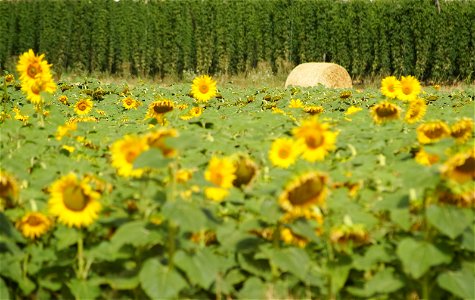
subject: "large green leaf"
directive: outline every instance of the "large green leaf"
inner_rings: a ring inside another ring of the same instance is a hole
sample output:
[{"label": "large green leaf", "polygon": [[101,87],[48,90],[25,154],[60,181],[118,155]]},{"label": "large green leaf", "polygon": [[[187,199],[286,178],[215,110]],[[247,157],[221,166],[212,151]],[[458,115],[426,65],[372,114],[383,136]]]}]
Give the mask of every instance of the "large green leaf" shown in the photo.
[{"label": "large green leaf", "polygon": [[458,271],[451,271],[445,272],[441,274],[437,277],[437,282],[439,286],[455,295],[464,299],[475,299],[475,280],[474,269],[475,265],[472,263],[469,267],[463,268]]},{"label": "large green leaf", "polygon": [[94,282],[83,280],[75,279],[73,279],[67,284],[70,289],[71,293],[75,296],[76,299],[94,299],[98,298],[101,292],[100,287]]},{"label": "large green leaf", "polygon": [[13,299],[10,297],[10,293],[7,286],[6,285],[3,279],[0,276],[0,299],[4,300],[8,300]]},{"label": "large green leaf", "polygon": [[427,208],[426,212],[427,218],[430,224],[436,228],[442,233],[448,236],[453,239],[462,234],[467,227],[472,223],[473,219],[473,213],[470,209],[466,209],[460,208],[453,206],[442,206],[432,205]]},{"label": "large green leaf", "polygon": [[267,294],[268,289],[264,282],[263,281],[256,277],[249,277],[245,282],[242,288],[239,292],[239,298],[242,299],[265,299]]},{"label": "large green leaf", "polygon": [[203,229],[206,224],[207,218],[202,209],[196,204],[192,202],[178,200],[166,202],[162,209],[163,216],[167,219],[178,225],[181,230],[194,232]]},{"label": "large green leaf", "polygon": [[149,229],[146,222],[141,220],[136,221],[132,221],[124,224],[120,226],[114,234],[111,239],[111,244],[118,248],[125,244],[130,244],[136,246],[144,246],[148,244],[152,245],[161,243],[162,239],[162,235],[155,231]]},{"label": "large green leaf", "polygon": [[153,299],[164,299],[177,298],[181,290],[187,286],[185,281],[178,272],[161,264],[158,259],[148,259],[143,265],[139,275],[140,283],[143,289],[148,296]]},{"label": "large green leaf", "polygon": [[208,289],[213,282],[216,281],[218,274],[220,262],[219,258],[209,250],[205,248],[203,248],[194,255],[191,256],[182,251],[177,252],[174,258],[176,265],[185,272],[188,278],[191,283],[196,284],[206,289]]},{"label": "large green leaf", "polygon": [[171,160],[165,157],[164,157],[160,149],[154,148],[152,148],[140,154],[134,161],[134,168],[163,168],[167,166],[170,161]]},{"label": "large green leaf", "polygon": [[76,229],[74,228],[70,228],[63,226],[59,226],[61,227],[58,227],[54,234],[57,240],[56,246],[57,250],[61,250],[69,247],[72,245],[77,243],[79,239],[81,233]]},{"label": "large green leaf", "polygon": [[445,263],[449,263],[452,258],[450,254],[441,250],[432,244],[425,241],[421,241],[411,238],[406,238],[401,241],[398,246],[396,252],[403,264],[404,271],[409,274],[415,279],[419,278],[427,272],[431,267]]},{"label": "large green leaf", "polygon": [[363,288],[349,287],[348,290],[351,294],[361,297],[367,298],[372,296],[376,294],[387,294],[392,293],[398,290],[404,286],[404,282],[398,276],[394,275],[394,269],[390,268],[387,268],[377,273],[370,279],[366,282]]},{"label": "large green leaf", "polygon": [[284,249],[272,249],[268,250],[268,254],[271,262],[285,272],[289,272],[296,276],[301,280],[305,281],[307,278],[307,274],[310,262],[310,259],[307,253],[303,249],[297,248],[286,248]]}]

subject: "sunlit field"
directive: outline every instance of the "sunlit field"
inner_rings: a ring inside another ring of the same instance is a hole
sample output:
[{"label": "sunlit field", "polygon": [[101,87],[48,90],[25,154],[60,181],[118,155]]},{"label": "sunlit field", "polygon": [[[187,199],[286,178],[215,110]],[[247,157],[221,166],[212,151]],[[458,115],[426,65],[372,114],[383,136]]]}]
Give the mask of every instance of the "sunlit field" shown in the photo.
[{"label": "sunlit field", "polygon": [[450,89],[421,84],[414,76],[386,77],[372,86],[341,89],[267,86],[255,80],[248,84],[219,81],[204,74],[177,83],[157,84],[152,81],[103,80],[92,77],[75,77],[57,81],[46,57],[27,52],[20,57],[16,70],[5,71],[0,80],[2,98],[0,118],[0,299],[409,299],[474,299],[475,274],[474,204],[475,200],[474,86]]}]

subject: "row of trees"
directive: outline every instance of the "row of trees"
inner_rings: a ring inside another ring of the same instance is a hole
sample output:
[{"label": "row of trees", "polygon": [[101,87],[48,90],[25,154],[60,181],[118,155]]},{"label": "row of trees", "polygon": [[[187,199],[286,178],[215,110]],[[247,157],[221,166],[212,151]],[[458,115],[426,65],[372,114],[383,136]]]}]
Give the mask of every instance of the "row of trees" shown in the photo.
[{"label": "row of trees", "polygon": [[353,78],[392,74],[398,75],[411,74],[423,80],[466,80],[474,77],[475,63],[475,1],[440,1],[440,13],[433,0],[356,0],[346,1],[324,0],[149,0],[66,0],[58,1],[38,0],[0,1],[0,68],[11,69],[17,56],[30,48],[45,54],[57,72],[67,71],[82,72],[107,72],[114,74],[149,76],[181,75],[186,71],[214,74],[219,73],[234,74],[251,70],[263,62],[272,67],[273,72],[279,72],[286,63],[293,65],[310,61],[335,62],[345,67]]}]

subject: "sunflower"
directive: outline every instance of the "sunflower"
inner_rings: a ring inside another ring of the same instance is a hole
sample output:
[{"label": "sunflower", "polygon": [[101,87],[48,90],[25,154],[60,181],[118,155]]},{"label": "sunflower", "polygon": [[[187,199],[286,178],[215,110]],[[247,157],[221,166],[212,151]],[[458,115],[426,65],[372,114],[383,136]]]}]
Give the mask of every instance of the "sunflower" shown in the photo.
[{"label": "sunflower", "polygon": [[59,125],[57,128],[57,131],[55,137],[58,140],[63,140],[61,139],[65,136],[71,136],[70,131],[73,131],[77,129],[77,122],[69,122],[71,121],[67,122],[63,125]]},{"label": "sunflower", "polygon": [[130,97],[127,97],[122,100],[122,106],[127,110],[133,109],[137,109],[140,103],[134,99]]},{"label": "sunflower", "polygon": [[8,85],[12,84],[14,82],[15,78],[13,74],[6,74],[4,77],[4,82]]},{"label": "sunflower", "polygon": [[303,102],[299,99],[291,99],[288,106],[290,108],[300,108],[304,107],[304,106]]},{"label": "sunflower", "polygon": [[303,248],[307,245],[309,241],[304,237],[293,232],[290,228],[286,227],[285,227],[280,230],[280,237],[281,239],[285,244],[292,245],[302,248]]},{"label": "sunflower", "polygon": [[161,128],[161,129],[148,133],[145,137],[149,146],[161,150],[164,157],[173,157],[177,154],[176,150],[166,145],[166,139],[176,137],[179,135],[175,129],[169,129]]},{"label": "sunflower", "polygon": [[470,150],[465,152],[458,153],[447,160],[441,168],[441,172],[442,176],[446,178],[451,179],[459,183],[463,183],[475,180],[475,147]]},{"label": "sunflower", "polygon": [[405,117],[405,121],[410,124],[415,123],[421,120],[424,116],[426,112],[427,108],[427,106],[425,100],[423,99],[418,98],[418,99],[411,101],[410,102],[408,110],[406,113]]},{"label": "sunflower", "polygon": [[83,115],[88,114],[91,110],[93,106],[93,103],[91,99],[87,98],[85,99],[80,99],[79,102],[78,100],[74,106],[74,111],[79,115]]},{"label": "sunflower", "polygon": [[463,118],[451,126],[451,136],[456,139],[457,143],[464,143],[469,139],[471,138],[474,126],[474,123],[472,119],[468,118]]},{"label": "sunflower", "polygon": [[191,93],[194,98],[199,101],[206,102],[217,95],[216,81],[213,80],[210,76],[206,75],[202,75],[202,76],[197,77],[193,80]]},{"label": "sunflower", "polygon": [[25,124],[27,124],[29,119],[29,116],[27,115],[23,115],[18,107],[14,107],[13,110],[15,114],[15,119],[21,121]]},{"label": "sunflower", "polygon": [[419,125],[416,131],[418,140],[422,144],[433,143],[442,139],[443,138],[450,136],[450,130],[449,126],[445,123],[440,121],[434,121],[425,123]]},{"label": "sunflower", "polygon": [[58,97],[58,101],[65,105],[68,105],[68,97],[66,95],[62,95]]},{"label": "sunflower", "polygon": [[0,211],[4,211],[6,209],[13,208],[17,202],[19,191],[18,183],[14,177],[8,173],[0,169]]},{"label": "sunflower", "polygon": [[415,100],[421,91],[421,86],[419,82],[415,77],[411,76],[402,76],[400,80],[400,89],[397,89],[397,98],[400,100],[406,101],[410,101]]},{"label": "sunflower", "polygon": [[352,93],[351,91],[342,91],[339,96],[341,100],[342,99],[346,99],[350,97],[351,97]]},{"label": "sunflower", "polygon": [[31,102],[35,104],[42,103],[43,99],[40,92],[54,93],[56,89],[56,85],[50,76],[37,76],[37,79],[35,80],[25,82],[21,87],[22,91],[26,93],[27,99]]},{"label": "sunflower", "polygon": [[20,80],[25,83],[27,83],[31,81],[35,81],[38,76],[50,75],[50,66],[44,58],[44,53],[38,56],[34,53],[32,49],[28,50],[30,51],[24,53],[20,55],[19,60],[17,66],[17,70],[20,75]]},{"label": "sunflower", "polygon": [[321,113],[325,110],[324,109],[322,106],[307,106],[303,107],[304,112],[305,112],[311,115],[316,115]]},{"label": "sunflower", "polygon": [[50,214],[57,217],[59,222],[69,227],[86,227],[90,225],[98,218],[98,214],[101,209],[101,205],[99,201],[100,195],[99,193],[93,190],[86,180],[80,179],[73,173],[69,173],[56,180],[50,187],[50,198],[48,202],[48,209]]},{"label": "sunflower", "polygon": [[123,138],[116,141],[112,144],[110,149],[111,153],[112,166],[116,168],[119,175],[126,177],[141,177],[146,169],[144,168],[134,168],[133,164],[135,159],[142,153],[148,150],[150,146],[149,145],[146,137],[142,137],[133,135],[125,135]]},{"label": "sunflower", "polygon": [[180,117],[183,120],[187,120],[198,117],[202,114],[203,110],[203,108],[201,107],[194,107],[190,109],[190,110],[187,114]]},{"label": "sunflower", "polygon": [[365,228],[364,225],[360,224],[348,225],[344,224],[339,226],[333,227],[330,232],[330,241],[334,244],[336,244],[339,249],[344,249],[348,246],[352,247],[353,246],[357,247],[365,244],[369,242],[369,236],[368,232]]},{"label": "sunflower", "polygon": [[257,175],[258,168],[255,162],[245,155],[238,155],[234,160],[234,165],[236,170],[235,173],[236,178],[234,179],[233,184],[236,187],[248,186]]},{"label": "sunflower", "polygon": [[439,160],[439,156],[435,154],[432,154],[427,152],[423,149],[421,149],[416,153],[415,158],[414,156],[416,162],[422,165],[426,166],[430,166],[438,162]]},{"label": "sunflower", "polygon": [[230,188],[233,186],[233,182],[236,177],[235,172],[236,174],[236,168],[232,160],[228,158],[221,158],[213,156],[210,161],[204,175],[206,180],[222,188]]},{"label": "sunflower", "polygon": [[437,199],[439,203],[447,204],[465,208],[470,208],[474,207],[475,203],[475,190],[473,189],[473,185],[462,186],[457,188],[457,190],[449,188],[450,187],[442,186],[438,187],[437,194]]},{"label": "sunflower", "polygon": [[163,121],[163,118],[164,114],[169,112],[173,110],[174,108],[174,104],[172,101],[168,100],[164,99],[166,100],[158,100],[153,102],[149,105],[147,113],[146,118],[154,118],[158,120],[159,121]]},{"label": "sunflower", "polygon": [[220,202],[225,198],[227,197],[229,193],[229,189],[225,188],[217,187],[206,187],[204,191],[205,193],[206,198],[207,198],[216,202]]},{"label": "sunflower", "polygon": [[388,76],[381,80],[381,93],[387,97],[390,98],[396,98],[397,94],[401,87],[401,84],[399,80],[394,76]]},{"label": "sunflower", "polygon": [[279,138],[274,140],[271,146],[269,153],[269,158],[272,164],[278,167],[287,168],[291,165],[295,163],[296,160],[303,150],[302,146],[303,146],[301,142],[290,138]]},{"label": "sunflower", "polygon": [[319,123],[316,118],[312,118],[305,121],[298,127],[293,129],[292,133],[296,139],[302,143],[302,157],[306,160],[312,162],[319,160],[323,160],[330,150],[334,150],[338,132],[329,131],[330,125],[326,123]]},{"label": "sunflower", "polygon": [[48,217],[41,213],[37,212],[32,212],[25,214],[18,222],[17,220],[16,226],[26,238],[34,239],[44,234],[52,226],[52,222]]},{"label": "sunflower", "polygon": [[380,124],[387,121],[392,120],[399,119],[400,115],[401,108],[398,106],[392,103],[387,101],[383,101],[371,107],[371,114],[373,119],[375,123]]},{"label": "sunflower", "polygon": [[192,178],[193,174],[194,171],[190,169],[178,169],[174,175],[175,179],[176,182],[181,183],[185,183],[189,181]]},{"label": "sunflower", "polygon": [[354,106],[350,106],[344,114],[347,115],[351,115],[356,113],[362,110],[363,110],[363,108]]},{"label": "sunflower", "polygon": [[279,205],[287,212],[299,215],[304,215],[306,210],[314,205],[318,205],[323,206],[327,192],[326,184],[327,182],[327,176],[316,172],[310,172],[299,177],[292,181],[286,186],[284,191],[279,198]]}]

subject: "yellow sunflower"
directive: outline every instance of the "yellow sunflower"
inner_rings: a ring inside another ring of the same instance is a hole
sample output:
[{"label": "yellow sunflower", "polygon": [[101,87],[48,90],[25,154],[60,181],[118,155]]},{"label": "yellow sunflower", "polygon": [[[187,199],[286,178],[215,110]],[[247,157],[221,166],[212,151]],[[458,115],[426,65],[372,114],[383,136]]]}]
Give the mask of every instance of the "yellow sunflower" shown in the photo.
[{"label": "yellow sunflower", "polygon": [[31,212],[26,214],[18,221],[17,220],[16,226],[26,238],[34,239],[42,235],[47,232],[52,225],[51,221],[48,217],[41,213],[37,212]]},{"label": "yellow sunflower", "polygon": [[163,121],[163,118],[164,114],[169,112],[173,110],[174,108],[174,104],[172,101],[168,100],[164,99],[166,100],[158,100],[151,103],[148,107],[146,118],[154,118],[158,120],[159,121]]},{"label": "yellow sunflower", "polygon": [[53,93],[56,89],[56,85],[50,76],[37,76],[38,79],[25,82],[21,87],[22,91],[25,92],[29,101],[35,104],[42,103],[43,99],[41,95],[42,92]]},{"label": "yellow sunflower", "polygon": [[25,124],[27,124],[29,119],[29,116],[27,115],[23,115],[18,107],[14,107],[13,110],[15,114],[15,119],[21,121]]},{"label": "yellow sunflower", "polygon": [[304,107],[304,106],[303,102],[299,99],[291,99],[288,106],[290,108],[300,108]]},{"label": "yellow sunflower", "polygon": [[236,177],[235,173],[236,171],[235,165],[231,159],[225,157],[221,158],[213,156],[210,161],[204,175],[206,180],[222,188],[230,188],[233,186],[233,182]]},{"label": "yellow sunflower", "polygon": [[6,74],[4,77],[4,82],[8,85],[12,84],[13,82],[14,84],[15,78],[13,74]]},{"label": "yellow sunflower", "polygon": [[13,208],[17,201],[19,193],[19,187],[16,179],[10,174],[0,169],[0,211],[4,211],[6,209]]},{"label": "yellow sunflower", "polygon": [[459,183],[463,183],[475,180],[475,147],[470,150],[465,152],[458,153],[447,160],[441,168],[441,172],[443,177],[454,180]]},{"label": "yellow sunflower", "polygon": [[372,106],[370,111],[373,119],[375,123],[380,124],[387,121],[399,119],[400,115],[401,109],[400,107],[392,103],[387,101],[384,101]]},{"label": "yellow sunflower", "polygon": [[414,156],[416,162],[422,165],[426,166],[430,166],[438,162],[439,160],[439,156],[435,154],[432,154],[427,152],[423,149],[421,149],[416,153],[415,158]]},{"label": "yellow sunflower", "polygon": [[83,115],[88,114],[91,110],[93,106],[93,103],[91,99],[87,98],[85,99],[80,99],[79,102],[78,100],[74,106],[74,111],[79,115]]},{"label": "yellow sunflower", "polygon": [[216,81],[213,80],[210,76],[206,75],[202,75],[195,78],[193,81],[191,89],[192,89],[191,93],[194,98],[199,101],[206,102],[217,95]]},{"label": "yellow sunflower", "polygon": [[342,99],[346,99],[350,97],[351,97],[352,93],[351,91],[342,91],[339,96]]},{"label": "yellow sunflower", "polygon": [[316,115],[321,113],[325,110],[324,109],[322,106],[307,106],[303,107],[304,112],[305,112],[311,115]]},{"label": "yellow sunflower", "polygon": [[149,133],[146,135],[146,139],[149,146],[161,150],[164,157],[173,157],[178,153],[175,149],[170,147],[166,145],[166,139],[171,137],[172,138],[178,136],[178,132],[174,129],[159,128],[161,129]]},{"label": "yellow sunflower", "polygon": [[405,117],[405,121],[410,124],[415,123],[421,120],[424,116],[426,112],[427,108],[427,107],[426,103],[424,99],[418,98],[418,99],[411,101],[410,102],[408,110],[406,113]]},{"label": "yellow sunflower", "polygon": [[350,106],[344,114],[348,116],[349,115],[355,114],[356,113],[362,110],[363,110],[363,108],[354,106]]},{"label": "yellow sunflower", "polygon": [[381,93],[387,97],[390,98],[396,98],[397,94],[401,87],[401,84],[399,80],[394,76],[388,76],[381,80]]},{"label": "yellow sunflower", "polygon": [[450,129],[448,125],[444,122],[438,121],[434,121],[425,123],[419,125],[416,131],[418,140],[422,144],[434,143],[438,141],[449,136],[450,136]]},{"label": "yellow sunflower", "polygon": [[473,189],[473,185],[462,185],[464,186],[458,187],[456,191],[447,187],[442,186],[438,188],[437,193],[438,202],[445,204],[454,205],[458,207],[469,208],[473,208],[475,204],[475,189]]},{"label": "yellow sunflower", "polygon": [[338,132],[329,131],[330,125],[326,123],[320,123],[315,117],[310,119],[306,120],[298,127],[294,128],[292,132],[295,138],[302,143],[302,157],[306,160],[312,162],[324,159],[328,152],[335,148],[336,138],[338,136]]},{"label": "yellow sunflower", "polygon": [[69,227],[86,227],[90,225],[96,220],[101,209],[101,205],[99,201],[100,197],[99,193],[93,190],[86,180],[80,179],[73,173],[69,173],[56,180],[50,187],[50,198],[48,202],[48,209],[50,214],[58,218],[59,222]]},{"label": "yellow sunflower", "polygon": [[339,226],[333,227],[330,232],[330,241],[343,249],[348,246],[352,247],[353,246],[355,247],[363,245],[369,242],[369,234],[364,225],[360,224],[348,225],[344,224]]},{"label": "yellow sunflower", "polygon": [[285,244],[297,246],[297,247],[304,248],[308,243],[308,239],[302,236],[297,234],[287,227],[283,227],[280,231],[280,237],[281,239]]},{"label": "yellow sunflower", "polygon": [[279,198],[279,205],[287,212],[291,212],[298,215],[304,215],[306,210],[314,205],[324,206],[327,190],[326,184],[327,182],[327,176],[316,172],[310,172],[299,177],[292,181],[286,186],[284,191]]},{"label": "yellow sunflower", "polygon": [[472,137],[473,127],[474,129],[474,123],[472,119],[468,118],[463,118],[451,126],[451,136],[456,139],[457,143],[464,143]]},{"label": "yellow sunflower", "polygon": [[296,160],[303,150],[303,146],[301,141],[297,141],[293,139],[289,138],[279,138],[274,140],[271,146],[269,153],[269,158],[272,164],[275,166],[283,168],[287,168],[291,165],[295,163]]},{"label": "yellow sunflower", "polygon": [[205,193],[206,198],[207,198],[216,202],[220,202],[225,199],[228,195],[229,193],[229,189],[225,188],[217,187],[206,187],[204,191]]},{"label": "yellow sunflower", "polygon": [[421,91],[421,86],[419,82],[415,77],[411,76],[402,76],[400,80],[400,89],[397,90],[397,98],[400,100],[406,101],[410,101],[415,100]]},{"label": "yellow sunflower", "polygon": [[62,95],[58,97],[58,101],[65,105],[68,105],[68,97],[66,95]]},{"label": "yellow sunflower", "polygon": [[235,174],[235,178],[232,184],[236,187],[248,186],[257,175],[258,168],[255,162],[245,155],[238,155],[234,160],[234,165],[236,170]]},{"label": "yellow sunflower", "polygon": [[127,110],[133,109],[137,109],[140,103],[134,99],[130,97],[127,97],[122,100],[122,106]]},{"label": "yellow sunflower", "polygon": [[36,80],[37,76],[50,75],[50,66],[44,58],[44,53],[38,56],[34,53],[32,49],[20,55],[18,63],[16,67],[20,75],[20,80],[25,83]]},{"label": "yellow sunflower", "polygon": [[112,166],[116,168],[118,175],[126,177],[141,177],[146,170],[145,168],[134,168],[133,164],[136,158],[142,153],[149,149],[149,145],[146,137],[142,137],[134,135],[125,135],[123,138],[116,141],[112,144],[110,149],[111,153]]},{"label": "yellow sunflower", "polygon": [[192,107],[189,112],[186,114],[180,117],[183,120],[187,120],[198,117],[202,114],[203,110],[203,108],[201,107]]}]

